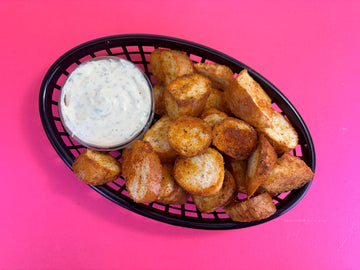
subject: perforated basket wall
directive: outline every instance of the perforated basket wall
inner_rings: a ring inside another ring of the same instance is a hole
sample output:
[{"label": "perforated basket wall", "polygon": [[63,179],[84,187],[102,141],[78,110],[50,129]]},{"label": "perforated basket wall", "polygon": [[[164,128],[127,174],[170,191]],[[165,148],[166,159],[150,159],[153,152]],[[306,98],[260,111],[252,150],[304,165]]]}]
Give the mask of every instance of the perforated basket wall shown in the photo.
[{"label": "perforated basket wall", "polygon": [[[63,128],[58,114],[58,101],[63,83],[73,69],[86,60],[99,56],[111,55],[121,57],[131,61],[147,74],[154,84],[155,80],[149,68],[150,53],[156,48],[167,48],[179,50],[185,52],[193,62],[214,62],[229,66],[236,74],[246,67],[250,74],[264,89],[273,100],[273,106],[276,110],[280,111],[287,117],[299,134],[299,144],[293,152],[293,154],[303,159],[314,172],[315,168],[315,153],[313,143],[309,132],[300,115],[284,95],[262,76],[247,66],[231,57],[217,51],[201,45],[180,39],[162,36],[150,35],[119,35],[97,39],[83,44],[69,51],[59,58],[51,67],[45,76],[40,90],[39,103],[40,114],[44,129],[53,147],[70,169],[74,160],[85,148],[70,137]],[[126,190],[124,180],[120,178],[114,182],[101,186],[90,186],[95,190],[112,201],[132,211],[147,217],[174,225],[206,229],[229,229],[249,227],[269,221],[285,213],[300,201],[310,186],[311,182],[299,189],[278,196],[274,198],[278,212],[269,218],[260,221],[245,223],[232,222],[222,209],[209,214],[204,214],[199,212],[190,198],[186,204],[179,206],[154,203],[146,204],[136,204],[130,199]],[[110,153],[120,160],[122,151],[114,151]]]}]

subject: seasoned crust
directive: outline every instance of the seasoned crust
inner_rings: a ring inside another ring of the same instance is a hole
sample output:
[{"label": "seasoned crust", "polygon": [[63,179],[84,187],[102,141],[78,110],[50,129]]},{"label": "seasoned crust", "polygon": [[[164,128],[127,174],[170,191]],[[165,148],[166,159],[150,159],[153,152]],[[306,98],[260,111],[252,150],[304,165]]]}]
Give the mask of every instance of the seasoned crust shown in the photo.
[{"label": "seasoned crust", "polygon": [[171,121],[167,115],[163,115],[150,129],[148,129],[144,136],[143,140],[149,142],[156,153],[159,157],[162,162],[166,163],[175,161],[177,156],[177,152],[171,147],[168,141],[167,136],[168,128]]},{"label": "seasoned crust", "polygon": [[160,160],[155,152],[152,148],[150,143],[138,140],[132,143],[131,148],[124,149],[122,154],[123,166],[123,174],[127,190],[131,199],[138,203],[149,203],[157,200],[161,190],[162,171],[162,167]]},{"label": "seasoned crust", "polygon": [[176,118],[183,115],[187,115],[196,117],[201,113],[206,103],[208,97],[210,93],[210,81],[206,78],[198,74],[191,74],[182,76],[176,79],[166,86],[164,94],[165,107],[168,114],[172,119]]},{"label": "seasoned crust", "polygon": [[164,115],[166,114],[166,110],[165,106],[164,97],[165,86],[159,83],[158,83],[154,85],[153,89],[154,93],[155,105],[155,113],[159,115]]},{"label": "seasoned crust", "polygon": [[212,132],[213,138],[213,145],[222,152],[231,157],[238,160],[243,160],[248,158],[255,149],[257,144],[257,133],[254,128],[245,122],[241,120],[232,117],[228,117],[221,121],[215,125]]},{"label": "seasoned crust", "polygon": [[181,116],[172,121],[169,125],[167,135],[167,139],[169,144],[176,152],[182,156],[186,157],[190,157],[198,155],[204,152],[208,148],[211,143],[211,128],[209,124],[202,119],[189,116]]},{"label": "seasoned crust", "polygon": [[184,53],[176,50],[160,49],[155,49],[150,56],[150,68],[157,81],[166,86],[168,84],[177,78],[184,75],[193,73],[194,69],[193,64],[189,57]]},{"label": "seasoned crust", "polygon": [[236,116],[242,119],[247,122],[251,125],[258,128],[265,128],[271,126],[271,100],[265,92],[257,82],[249,75],[246,69],[243,69],[239,74],[230,84],[224,91],[224,98],[232,113]]},{"label": "seasoned crust", "polygon": [[247,160],[236,160],[232,158],[228,157],[225,162],[227,166],[231,172],[235,180],[238,193],[247,194],[247,185],[246,178],[247,164]]},{"label": "seasoned crust", "polygon": [[168,163],[169,164],[162,164],[162,173],[161,190],[159,198],[157,202],[164,204],[168,204],[179,205],[186,203],[189,197],[189,193],[179,186],[174,179],[173,174],[173,165]]},{"label": "seasoned crust", "polygon": [[232,203],[223,208],[224,210],[229,216],[233,221],[240,222],[250,222],[264,219],[269,217],[273,215],[276,211],[276,207],[273,201],[271,196],[267,193],[262,193],[262,194],[255,196],[245,200]]},{"label": "seasoned crust", "polygon": [[120,176],[121,172],[121,165],[118,160],[117,160],[107,152],[100,151],[89,149],[85,149],[75,160],[72,166],[73,171],[76,176],[81,180],[87,184],[92,185],[102,185],[106,183],[111,182],[115,180]]},{"label": "seasoned crust", "polygon": [[222,207],[226,205],[229,201],[234,199],[236,195],[236,184],[234,179],[231,173],[227,170],[225,170],[224,180],[220,191],[216,194],[212,196],[202,196],[192,195],[193,201],[200,212],[205,213],[209,213],[217,210]]},{"label": "seasoned crust", "polygon": [[272,109],[272,125],[267,128],[259,128],[258,131],[264,134],[268,140],[273,146],[275,150],[278,154],[282,154],[289,151],[294,150],[298,143],[298,135],[296,131],[291,124],[281,113],[276,111]]},{"label": "seasoned crust", "polygon": [[292,190],[297,189],[310,182],[314,175],[310,167],[307,166],[305,162],[298,157],[287,153],[278,158],[271,172],[261,185],[262,188],[269,192],[275,193],[283,193]]},{"label": "seasoned crust", "polygon": [[260,134],[257,147],[248,159],[248,163],[246,175],[247,191],[247,196],[250,197],[253,195],[270,173],[277,159],[277,155],[274,149],[265,137],[265,136]]},{"label": "seasoned crust", "polygon": [[210,89],[210,93],[205,105],[203,109],[204,111],[210,108],[215,108],[225,113],[230,114],[231,112],[225,101],[223,96],[224,94],[224,92],[217,89],[211,88]]},{"label": "seasoned crust", "polygon": [[222,155],[219,152],[212,148],[208,148],[203,154],[188,158],[179,156],[175,161],[174,170],[174,177],[176,181],[180,186],[191,194],[195,195],[206,196],[214,195],[220,191],[224,178],[224,164]]},{"label": "seasoned crust", "polygon": [[204,110],[200,117],[202,119],[208,123],[211,127],[212,128],[218,123],[228,117],[229,116],[225,113],[215,108],[211,108]]},{"label": "seasoned crust", "polygon": [[232,71],[229,67],[215,63],[197,63],[194,65],[195,71],[208,78],[209,78],[212,84],[212,87],[218,89],[225,90],[233,79],[234,75]]}]

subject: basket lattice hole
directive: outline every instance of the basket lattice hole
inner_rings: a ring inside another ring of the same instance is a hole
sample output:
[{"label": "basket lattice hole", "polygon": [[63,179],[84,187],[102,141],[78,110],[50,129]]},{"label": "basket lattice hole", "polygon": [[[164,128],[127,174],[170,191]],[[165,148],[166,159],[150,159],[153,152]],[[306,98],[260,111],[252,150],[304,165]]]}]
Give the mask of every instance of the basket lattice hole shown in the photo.
[{"label": "basket lattice hole", "polygon": [[69,66],[66,70],[69,74],[76,68],[78,67],[78,64],[77,63],[73,63],[73,64]]},{"label": "basket lattice hole", "polygon": [[126,48],[128,52],[138,52],[139,51],[139,47],[137,46],[127,46]]},{"label": "basket lattice hole", "polygon": [[63,74],[62,73],[56,83],[60,88],[63,86],[67,78],[67,75]]},{"label": "basket lattice hole", "polygon": [[54,117],[58,118],[59,116],[58,106],[54,104],[52,104],[51,108],[52,106],[52,113],[53,117]]},{"label": "basket lattice hole", "polygon": [[208,59],[204,59],[204,61],[202,62],[207,63],[216,63],[213,61]]},{"label": "basket lattice hole", "polygon": [[118,191],[120,188],[120,186],[115,183],[111,182],[106,184],[108,185],[106,186],[108,186],[112,189],[116,191]]},{"label": "basket lattice hole", "polygon": [[66,146],[72,146],[73,145],[71,141],[70,140],[69,136],[65,135],[66,136],[61,136],[61,137],[63,141]]},{"label": "basket lattice hole", "polygon": [[52,94],[52,100],[53,104],[57,103],[59,100],[61,91],[57,91],[60,89],[55,90],[55,88]]},{"label": "basket lattice hole", "polygon": [[225,212],[221,212],[219,213],[218,211],[217,216],[219,219],[228,219],[229,217]]},{"label": "basket lattice hole", "polygon": [[55,121],[55,125],[58,131],[58,132],[62,133],[66,132],[65,131],[61,122],[62,121]]},{"label": "basket lattice hole", "polygon": [[82,58],[78,60],[82,63],[91,59],[92,59],[94,58],[90,55],[87,55]]},{"label": "basket lattice hole", "polygon": [[302,152],[302,148],[301,145],[297,145],[295,149],[294,150],[294,155],[299,156],[297,157],[302,157],[303,156]]},{"label": "basket lattice hole", "polygon": [[214,219],[214,214],[212,213],[202,213],[201,215],[203,219]]},{"label": "basket lattice hole", "polygon": [[169,213],[178,214],[176,215],[181,215],[182,213],[181,209],[173,207],[169,207]]},{"label": "basket lattice hole", "polygon": [[94,53],[96,57],[104,56],[108,56],[109,54],[106,50],[102,50]]},{"label": "basket lattice hole", "polygon": [[124,51],[122,47],[113,47],[115,48],[111,48],[110,51],[113,55],[120,55],[124,54]]},{"label": "basket lattice hole", "polygon": [[271,108],[278,112],[282,112],[281,108],[275,103],[272,103]]},{"label": "basket lattice hole", "polygon": [[143,51],[146,52],[150,52],[150,53],[155,50],[155,47],[151,46],[142,46]]},{"label": "basket lattice hole", "polygon": [[247,198],[247,195],[242,193],[238,193],[237,197],[239,200],[243,200]]},{"label": "basket lattice hole", "polygon": [[165,211],[165,205],[154,203],[152,206],[153,208],[163,211]]},{"label": "basket lattice hole", "polygon": [[202,62],[204,59],[201,57],[196,55],[190,54],[189,57],[194,63]]}]

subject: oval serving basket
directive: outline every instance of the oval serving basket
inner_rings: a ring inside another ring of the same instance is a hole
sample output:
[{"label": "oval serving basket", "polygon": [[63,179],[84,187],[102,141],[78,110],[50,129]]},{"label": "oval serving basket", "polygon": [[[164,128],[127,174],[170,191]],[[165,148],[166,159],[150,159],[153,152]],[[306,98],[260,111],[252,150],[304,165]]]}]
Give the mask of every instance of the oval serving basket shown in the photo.
[{"label": "oval serving basket", "polygon": [[[300,115],[286,97],[272,84],[259,74],[247,66],[233,58],[213,49],[191,42],[176,38],[154,35],[131,34],[112,36],[101,38],[87,42],[72,49],[59,58],[50,68],[45,76],[40,90],[39,103],[40,115],[44,129],[52,145],[58,154],[71,170],[74,159],[86,148],[73,140],[64,129],[61,123],[58,111],[58,101],[63,83],[73,69],[83,62],[94,57],[109,55],[121,57],[129,60],[136,64],[154,82],[155,80],[149,68],[150,53],[156,48],[166,48],[178,50],[185,52],[193,62],[213,62],[225,65],[231,68],[234,73],[238,74],[244,68],[248,69],[249,73],[263,88],[272,99],[274,108],[282,112],[292,124],[299,136],[299,144],[292,153],[304,160],[311,169],[315,172],[315,150],[310,134]],[[309,189],[311,182],[299,189],[274,197],[274,201],[276,204],[277,212],[269,218],[259,221],[244,223],[233,222],[222,209],[209,214],[199,213],[191,199],[184,205],[164,205],[156,203],[144,204],[137,204],[129,198],[123,178],[102,186],[90,186],[102,195],[121,206],[144,216],[167,223],[180,226],[203,229],[230,229],[243,228],[260,224],[276,218],[285,213],[297,204]],[[120,160],[122,151],[114,151],[110,153]]]}]

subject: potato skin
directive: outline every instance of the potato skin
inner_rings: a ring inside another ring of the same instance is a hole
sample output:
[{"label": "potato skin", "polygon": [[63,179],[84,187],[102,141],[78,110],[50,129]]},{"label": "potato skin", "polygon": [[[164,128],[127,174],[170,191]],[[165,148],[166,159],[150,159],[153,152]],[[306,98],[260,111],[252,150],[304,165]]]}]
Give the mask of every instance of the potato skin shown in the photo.
[{"label": "potato skin", "polygon": [[192,195],[193,200],[196,206],[200,212],[205,213],[209,213],[213,212],[226,205],[229,201],[234,199],[236,195],[236,184],[234,179],[231,173],[227,170],[225,170],[224,180],[222,186],[220,190],[216,195],[210,196],[202,196]]},{"label": "potato skin", "polygon": [[169,125],[171,121],[167,115],[163,115],[150,129],[148,129],[144,136],[143,140],[149,142],[156,153],[160,159],[164,163],[170,163],[174,162],[178,154],[170,145],[168,141],[167,134]]},{"label": "potato skin", "polygon": [[254,128],[245,122],[236,118],[228,117],[221,121],[215,125],[212,132],[213,140],[213,145],[222,152],[227,155],[237,160],[244,160],[248,158],[255,149],[257,144],[257,133]]},{"label": "potato skin", "polygon": [[248,160],[247,172],[246,173],[247,192],[248,198],[252,196],[271,172],[275,163],[277,160],[277,154],[272,146],[265,137],[262,133],[259,137],[258,144],[256,149],[251,155]]},{"label": "potato skin", "polygon": [[187,192],[177,184],[174,178],[173,173],[173,164],[168,163],[166,164],[162,164],[162,172],[161,191],[159,197],[157,201],[158,202],[162,204],[167,204],[180,205],[186,203],[189,197],[189,193]]},{"label": "potato skin", "polygon": [[190,74],[194,72],[193,64],[189,57],[184,53],[176,50],[162,49],[155,49],[150,56],[150,68],[157,81],[166,86],[167,85],[178,77],[188,74]]},{"label": "potato skin", "polygon": [[75,160],[72,166],[73,171],[76,176],[81,180],[87,184],[92,185],[102,185],[106,183],[111,182],[115,180],[120,177],[121,171],[121,163],[117,160],[107,152],[98,151],[90,149],[85,149]]},{"label": "potato skin", "polygon": [[250,222],[264,219],[269,217],[273,215],[276,211],[276,207],[273,201],[271,196],[267,193],[263,193],[261,194],[245,200],[232,203],[223,208],[232,220],[238,222]]},{"label": "potato skin", "polygon": [[180,116],[171,122],[168,129],[167,136],[168,141],[170,146],[180,155],[186,157],[192,157],[198,155],[202,153],[210,146],[212,133],[210,125],[202,119],[189,116]]},{"label": "potato skin", "polygon": [[224,94],[224,98],[231,111],[234,115],[247,122],[251,125],[257,128],[266,128],[271,126],[271,104],[268,97],[262,88],[252,79],[245,68],[244,70],[240,72],[236,79],[231,82],[229,86],[225,89]]},{"label": "potato skin", "polygon": [[229,67],[215,63],[196,63],[194,66],[196,72],[197,72],[210,79],[213,88],[219,89],[221,90],[225,90],[233,79],[234,75],[232,71]]},{"label": "potato skin", "polygon": [[138,203],[149,203],[157,200],[161,190],[162,170],[162,166],[160,160],[149,142],[145,142],[139,140],[132,143],[131,147],[123,150],[122,161],[123,159],[123,174],[127,190],[131,199]]},{"label": "potato skin", "polygon": [[159,83],[156,83],[153,88],[155,101],[155,113],[159,115],[165,115],[166,113],[166,111],[164,97],[165,86]]},{"label": "potato skin", "polygon": [[188,191],[191,195],[210,196],[218,193],[222,185],[224,178],[224,164],[222,155],[214,149],[208,148],[203,154],[189,158],[179,156],[175,161],[174,170],[174,177],[177,183],[184,189]]},{"label": "potato skin", "polygon": [[168,115],[173,119],[177,118],[177,117],[186,115],[195,117],[199,116],[203,109],[210,94],[210,81],[206,78],[198,74],[193,74],[189,75],[186,75],[179,77],[166,86],[164,94],[165,107]]},{"label": "potato skin", "polygon": [[261,185],[262,188],[269,192],[277,194],[278,193],[282,193],[299,188],[311,181],[314,176],[314,174],[311,169],[307,166],[305,162],[298,157],[292,155],[288,153],[284,153],[280,158],[278,158],[272,170],[267,178],[265,179]]}]

